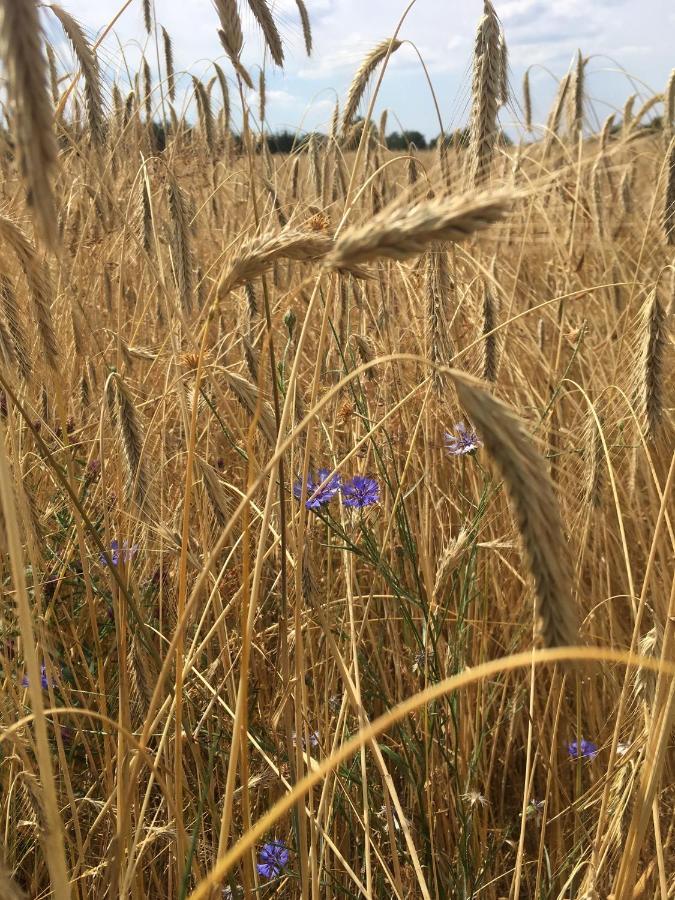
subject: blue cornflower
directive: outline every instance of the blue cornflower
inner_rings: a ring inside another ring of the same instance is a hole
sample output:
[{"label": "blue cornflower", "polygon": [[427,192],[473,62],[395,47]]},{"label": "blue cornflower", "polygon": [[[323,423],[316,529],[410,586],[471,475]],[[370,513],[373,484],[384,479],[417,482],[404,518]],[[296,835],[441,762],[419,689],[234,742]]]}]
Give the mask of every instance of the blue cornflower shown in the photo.
[{"label": "blue cornflower", "polygon": [[342,486],[343,504],[348,507],[361,508],[373,505],[379,502],[380,498],[380,489],[376,480],[367,476],[355,475],[351,480]]},{"label": "blue cornflower", "polygon": [[[40,668],[40,681],[42,689],[45,690],[49,687],[49,682],[46,671],[46,665],[42,664]],[[24,675],[22,682],[22,687],[28,687],[29,683],[28,675]]]},{"label": "blue cornflower", "polygon": [[260,875],[265,878],[276,878],[281,874],[283,869],[288,863],[290,854],[284,842],[280,840],[276,840],[271,842],[264,844],[260,852],[259,861],[257,865],[257,870]]},{"label": "blue cornflower", "polygon": [[[121,557],[124,564],[129,563],[139,549],[137,545],[130,546],[128,541],[124,539],[121,551],[118,540],[115,539],[111,541],[111,559],[114,566],[118,566]],[[106,563],[106,558],[102,553],[100,556],[100,561],[104,566]]]},{"label": "blue cornflower", "polygon": [[468,431],[462,421],[455,425],[455,430],[456,434],[445,432],[445,445],[448,452],[452,455],[457,456],[475,453],[482,443],[479,439],[475,431]]},{"label": "blue cornflower", "polygon": [[590,741],[583,739],[580,742],[572,741],[568,743],[568,753],[572,759],[579,758],[594,759],[598,753],[598,749],[596,745]]},{"label": "blue cornflower", "polygon": [[[312,748],[317,748],[319,745],[319,736],[318,732],[314,731],[309,733],[309,746]],[[297,735],[295,731],[293,731],[291,736],[292,738],[293,746],[296,746],[297,740]],[[303,750],[305,750],[305,739],[303,735],[301,738],[301,745]]]},{"label": "blue cornflower", "polygon": [[[306,508],[312,510],[317,510],[321,507],[328,504],[337,494],[341,486],[340,476],[336,474],[330,478],[320,490],[317,490],[329,475],[330,470],[326,468],[320,468],[317,473],[317,478],[315,481],[311,473],[308,473],[307,480],[307,491]],[[302,482],[299,478],[294,484],[293,489],[293,493],[296,500],[300,500],[302,493]]]}]

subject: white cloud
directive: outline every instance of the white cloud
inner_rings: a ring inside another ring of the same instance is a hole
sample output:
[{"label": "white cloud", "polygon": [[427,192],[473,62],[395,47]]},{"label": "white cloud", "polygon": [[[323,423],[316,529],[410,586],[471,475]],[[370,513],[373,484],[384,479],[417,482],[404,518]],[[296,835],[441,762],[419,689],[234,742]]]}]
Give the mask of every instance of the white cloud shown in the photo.
[{"label": "white cloud", "polygon": [[[663,23],[675,24],[675,13],[670,0],[543,0],[494,0],[506,33],[514,85],[518,85],[525,67],[543,63],[560,78],[578,47],[586,54],[605,54],[624,64],[637,79],[661,88],[673,64],[671,30]],[[296,0],[272,0],[287,54],[284,72],[267,67],[268,115],[270,126],[305,123],[308,128],[327,121],[336,93],[342,101],[358,64],[375,44],[393,34],[409,0],[307,0],[314,38],[314,55],[306,59]],[[417,0],[404,21],[399,36],[416,44],[429,70],[447,125],[458,126],[466,116],[470,91],[471,51],[476,26],[482,11],[482,0]],[[172,35],[176,67],[208,79],[211,60],[219,60],[234,84],[234,77],[217,38],[217,16],[211,0],[157,0],[158,20]],[[403,126],[436,133],[435,113],[420,63],[413,48],[406,44],[391,58],[376,109],[386,106],[397,112]],[[115,25],[115,32],[133,66],[146,43],[149,60],[155,60],[154,44],[145,42],[141,0],[134,0]],[[84,23],[90,34],[98,32],[117,13],[121,0],[61,0],[64,6]],[[246,2],[241,4],[245,43],[243,59],[257,80],[257,65],[265,59],[261,36]],[[625,76],[607,74],[612,64],[599,63],[606,73],[593,87],[595,96],[620,108],[629,89]],[[100,53],[102,60],[120,59],[119,42],[110,35]],[[44,11],[45,19],[51,18],[50,34],[57,35],[65,59],[72,58],[51,13]],[[548,87],[542,90],[547,103]]]}]

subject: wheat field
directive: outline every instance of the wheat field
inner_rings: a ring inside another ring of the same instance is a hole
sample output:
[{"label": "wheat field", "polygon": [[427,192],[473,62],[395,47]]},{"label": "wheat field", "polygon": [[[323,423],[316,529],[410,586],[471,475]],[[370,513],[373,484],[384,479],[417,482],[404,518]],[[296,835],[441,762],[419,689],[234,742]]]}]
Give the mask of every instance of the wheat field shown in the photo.
[{"label": "wheat field", "polygon": [[[268,0],[214,0],[211,16],[224,50],[204,80],[174,70],[171,36],[161,26],[162,0],[135,0],[146,26],[141,67],[113,83],[103,72],[115,20],[92,37],[63,6],[0,0],[2,79],[0,250],[0,898],[426,898],[667,898],[675,896],[675,536],[673,530],[673,318],[675,291],[675,70],[661,94],[634,96],[595,130],[581,51],[564,74],[547,121],[533,122],[530,83],[512,84],[503,27],[490,0],[477,23],[468,127],[439,139],[432,150],[391,150],[377,92],[406,29],[376,36],[325,134],[300,135],[289,153],[271,153],[266,133],[265,83],[242,63],[242,15],[254,16],[264,38],[266,67],[283,65],[285,50]],[[312,51],[311,6],[296,0],[306,52]],[[48,44],[46,27],[67,39],[68,55]],[[519,123],[506,137],[500,119]]]}]

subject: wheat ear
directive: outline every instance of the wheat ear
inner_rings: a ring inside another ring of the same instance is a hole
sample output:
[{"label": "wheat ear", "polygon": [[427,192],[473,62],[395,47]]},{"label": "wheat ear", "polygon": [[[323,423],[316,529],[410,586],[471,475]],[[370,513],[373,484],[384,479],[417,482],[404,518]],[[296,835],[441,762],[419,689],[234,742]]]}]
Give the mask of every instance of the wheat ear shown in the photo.
[{"label": "wheat ear", "polygon": [[639,381],[636,390],[638,405],[638,412],[641,418],[646,437],[653,440],[657,433],[663,417],[663,395],[664,363],[667,341],[666,318],[657,288],[654,288],[643,310],[640,354],[637,372]]},{"label": "wheat ear", "polygon": [[675,140],[672,140],[668,151],[664,205],[662,220],[667,245],[675,245]]},{"label": "wheat ear", "polygon": [[191,313],[194,287],[193,260],[191,245],[189,204],[185,195],[173,177],[169,177],[167,185],[169,208],[172,225],[171,238],[171,246],[175,279],[179,291],[182,310],[187,316]]},{"label": "wheat ear", "polygon": [[215,150],[214,127],[213,116],[209,96],[201,80],[192,75],[192,80],[195,93],[200,124],[209,153],[213,157]]},{"label": "wheat ear", "polygon": [[379,64],[386,58],[387,54],[393,54],[401,45],[402,41],[391,39],[385,39],[370,51],[357,71],[349,89],[342,119],[342,130],[345,136],[351,125],[370,78]]},{"label": "wheat ear", "polygon": [[85,86],[85,102],[92,140],[95,145],[102,145],[105,139],[105,120],[98,62],[96,56],[81,27],[73,17],[58,5],[53,4],[49,7],[59,20],[67,37],[70,41],[83,74]]},{"label": "wheat ear", "polygon": [[221,43],[226,51],[235,70],[241,79],[248,88],[252,90],[254,89],[253,83],[248,72],[240,61],[238,53],[234,55],[231,51],[231,44],[224,29],[219,29],[218,33]]},{"label": "wheat ear", "polygon": [[577,641],[577,619],[572,596],[572,570],[559,507],[544,459],[536,450],[521,421],[510,408],[486,392],[479,381],[458,373],[453,373],[459,399],[481,436],[487,450],[499,469],[507,487],[516,521],[535,586],[536,608],[542,640],[547,647],[574,645]]},{"label": "wheat ear", "polygon": [[[428,324],[429,332],[429,352],[431,361],[441,366],[449,364],[452,355],[445,312],[450,296],[452,285],[447,256],[447,248],[441,241],[432,245],[427,253],[425,280]],[[436,368],[433,376],[435,389],[440,393],[446,387],[447,377]]]},{"label": "wheat ear", "polygon": [[172,42],[169,34],[163,26],[162,31],[165,64],[167,80],[167,88],[171,102],[175,102],[175,97],[176,91],[173,52]]},{"label": "wheat ear", "polygon": [[309,17],[304,0],[296,0],[296,3],[300,17],[307,56],[311,56],[312,46],[312,35]]},{"label": "wheat ear", "polygon": [[472,94],[472,106],[469,143],[471,180],[476,186],[484,181],[488,175],[493,155],[497,134],[497,116],[502,89],[502,65],[501,34],[498,20],[491,2],[484,0],[484,14],[479,24],[475,43]]},{"label": "wheat ear", "polygon": [[529,67],[525,72],[523,79],[523,101],[525,124],[526,130],[531,133],[532,131],[532,107],[530,81]]},{"label": "wheat ear", "polygon": [[437,199],[422,202],[411,207],[398,210],[385,209],[366,224],[343,231],[326,261],[327,265],[337,269],[348,269],[381,257],[400,260],[422,253],[431,242],[440,241],[460,242],[500,220],[506,212],[513,198],[513,194],[490,192],[464,195],[451,200]]},{"label": "wheat ear", "polygon": [[582,137],[583,122],[584,86],[585,60],[580,50],[577,53],[575,69],[571,81],[571,92],[569,96],[569,126],[571,134],[576,141]]},{"label": "wheat ear", "polygon": [[32,369],[28,343],[13,285],[10,279],[5,274],[0,274],[0,303],[8,328],[10,337],[19,368],[19,373],[24,381],[29,381]]},{"label": "wheat ear", "polygon": [[280,35],[271,13],[269,6],[268,0],[248,0],[249,7],[260,26],[270,53],[274,61],[278,66],[283,67],[284,61],[284,54]]},{"label": "wheat ear", "polygon": [[670,74],[666,87],[664,109],[665,121],[664,125],[667,134],[671,135],[675,126],[675,69],[673,69]]},{"label": "wheat ear", "polygon": [[569,71],[561,80],[547,123],[547,148],[551,144],[553,139],[558,133],[562,112],[564,108],[570,86],[571,78],[571,74]]},{"label": "wheat ear", "polygon": [[14,252],[27,280],[30,295],[34,308],[36,323],[46,362],[52,369],[56,370],[59,353],[51,311],[52,289],[49,271],[39,258],[35,248],[28,240],[16,224],[0,215],[0,239],[5,241]]},{"label": "wheat ear", "polygon": [[266,233],[245,241],[229,268],[224,274],[218,286],[218,296],[221,300],[231,291],[269,270],[275,261],[282,258],[300,261],[314,261],[326,256],[333,244],[332,239],[326,234],[319,232],[312,232],[294,229],[289,229],[278,233]]},{"label": "wheat ear", "polygon": [[214,67],[221,91],[223,116],[223,127],[226,134],[230,131],[230,127],[231,109],[229,91],[225,74],[222,69],[218,64],[214,63]]},{"label": "wheat ear", "polygon": [[222,486],[222,482],[216,470],[205,461],[198,457],[197,462],[203,478],[205,492],[215,519],[219,527],[224,527],[231,518],[232,511],[232,505],[228,501]]},{"label": "wheat ear", "polygon": [[274,445],[276,441],[276,432],[274,415],[271,407],[267,399],[263,398],[257,386],[253,384],[243,377],[227,369],[222,369],[221,371],[229,387],[246,412],[252,417],[257,417],[257,425],[270,444]]},{"label": "wheat ear", "polygon": [[15,109],[15,135],[21,173],[25,186],[29,204],[33,210],[38,232],[48,248],[54,250],[58,244],[57,218],[51,182],[57,159],[57,147],[52,126],[53,115],[47,85],[47,63],[43,52],[42,33],[38,12],[38,4],[32,0],[0,0],[0,52],[5,63],[8,82],[8,96]]},{"label": "wheat ear", "polygon": [[126,463],[127,472],[126,489],[128,499],[134,499],[140,509],[148,501],[150,481],[143,456],[144,436],[142,425],[132,398],[126,386],[118,375],[116,379],[117,409],[118,414],[117,420]]},{"label": "wheat ear", "polygon": [[150,34],[152,31],[152,21],[151,0],[143,0],[143,6],[144,24],[147,34]]},{"label": "wheat ear", "polygon": [[497,377],[497,336],[494,332],[496,325],[496,313],[494,296],[489,286],[485,283],[483,293],[483,318],[482,323],[483,345],[483,377],[486,381],[495,382]]}]

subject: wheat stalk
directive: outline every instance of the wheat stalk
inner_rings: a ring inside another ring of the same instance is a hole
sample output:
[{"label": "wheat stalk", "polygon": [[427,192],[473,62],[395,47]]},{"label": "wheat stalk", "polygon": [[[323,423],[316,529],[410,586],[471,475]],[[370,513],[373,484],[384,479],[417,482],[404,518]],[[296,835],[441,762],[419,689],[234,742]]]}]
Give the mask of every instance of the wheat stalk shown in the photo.
[{"label": "wheat stalk", "polygon": [[547,647],[574,645],[578,641],[576,614],[572,597],[572,570],[559,507],[544,460],[536,450],[519,419],[509,407],[487,393],[478,381],[454,372],[453,376],[460,401],[483,439],[486,448],[498,467],[508,490],[514,514],[535,586],[536,608],[542,640]]},{"label": "wheat stalk", "polygon": [[394,39],[385,39],[372,49],[365,58],[355,75],[348,92],[342,119],[342,133],[346,135],[352,123],[370,78],[377,67],[388,55],[392,54],[401,46],[402,42]]}]

